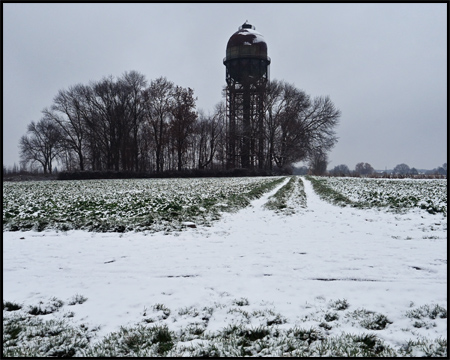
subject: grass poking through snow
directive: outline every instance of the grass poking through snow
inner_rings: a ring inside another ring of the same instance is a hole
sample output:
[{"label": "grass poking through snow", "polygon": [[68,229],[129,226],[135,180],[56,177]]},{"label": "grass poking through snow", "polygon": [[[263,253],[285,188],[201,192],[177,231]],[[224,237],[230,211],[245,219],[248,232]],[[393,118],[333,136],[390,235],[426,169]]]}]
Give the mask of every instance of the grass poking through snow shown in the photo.
[{"label": "grass poking through snow", "polygon": [[[324,308],[320,307],[303,321],[287,326],[289,319],[262,304],[254,306],[245,298],[238,298],[223,304],[205,308],[186,307],[173,311],[160,302],[144,309],[141,321],[135,325],[123,327],[101,338],[97,336],[98,327],[89,328],[86,324],[74,322],[74,318],[49,318],[42,313],[34,313],[19,305],[7,301],[3,301],[3,357],[80,357],[179,357],[183,356],[196,357],[274,356],[315,357],[319,356],[334,357],[355,356],[359,357],[430,356],[447,356],[447,340],[441,338],[433,339],[417,336],[397,345],[389,344],[379,334],[393,323],[387,316],[367,309],[352,310],[347,299],[332,301]],[[439,305],[425,305],[405,311],[404,317],[414,320],[446,321],[447,310]],[[46,304],[40,303],[36,308],[44,308],[55,313],[61,312],[65,302],[52,297]],[[222,328],[211,331],[207,329],[210,323],[223,318],[224,314],[231,316],[231,322]],[[353,324],[356,334],[335,330],[346,324]],[[82,295],[76,295],[66,304],[73,303],[73,299],[86,300]],[[182,326],[173,326],[182,321]]]}]

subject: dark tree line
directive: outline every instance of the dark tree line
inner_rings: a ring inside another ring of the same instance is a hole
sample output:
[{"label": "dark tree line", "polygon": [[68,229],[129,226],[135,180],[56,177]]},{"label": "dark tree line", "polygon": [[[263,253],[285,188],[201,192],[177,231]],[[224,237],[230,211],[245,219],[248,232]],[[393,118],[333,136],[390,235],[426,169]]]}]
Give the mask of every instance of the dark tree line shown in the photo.
[{"label": "dark tree line", "polygon": [[[22,165],[40,163],[45,173],[52,173],[52,164],[55,160],[66,170],[104,170],[160,173],[167,170],[206,169],[226,169],[227,147],[229,132],[227,124],[226,108],[223,102],[218,103],[211,114],[196,110],[196,99],[192,89],[178,86],[163,77],[148,82],[145,76],[135,71],[130,71],[116,79],[111,76],[87,85],[79,84],[59,91],[50,107],[43,109],[41,120],[29,124],[27,134],[20,139],[20,153]],[[334,129],[339,120],[340,113],[328,97],[319,97],[312,99],[304,92],[285,82],[274,80],[268,84],[265,108],[264,126],[257,129],[257,137],[264,140],[264,167],[271,172],[289,168],[291,164],[303,160],[318,161],[326,164],[326,153],[333,147],[337,140]]]}]

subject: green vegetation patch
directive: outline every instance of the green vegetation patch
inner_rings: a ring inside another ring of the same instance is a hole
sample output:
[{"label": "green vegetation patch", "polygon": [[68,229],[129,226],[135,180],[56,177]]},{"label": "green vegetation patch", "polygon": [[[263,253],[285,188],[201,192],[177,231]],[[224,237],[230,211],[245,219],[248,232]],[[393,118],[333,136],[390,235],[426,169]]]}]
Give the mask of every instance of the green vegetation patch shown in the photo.
[{"label": "green vegetation patch", "polygon": [[77,229],[100,232],[154,231],[164,231],[183,230],[183,222],[192,222],[198,225],[209,225],[220,218],[221,212],[236,211],[249,205],[250,201],[259,197],[283,181],[284,177],[244,177],[240,178],[153,179],[76,180],[62,181],[38,181],[11,183],[3,183],[3,231],[33,230],[40,231],[51,229],[65,231]]},{"label": "green vegetation patch", "polygon": [[[50,318],[46,315],[30,314],[23,307],[15,311],[5,310],[11,303],[4,300],[3,337],[3,356],[51,357],[213,357],[261,356],[318,357],[351,357],[447,356],[447,340],[443,338],[429,339],[422,336],[394,345],[388,344],[379,333],[392,323],[382,314],[365,309],[349,310],[350,306],[346,300],[331,301],[328,305],[329,310],[317,308],[318,312],[305,317],[308,326],[297,323],[293,326],[286,326],[287,319],[270,308],[255,309],[245,297],[230,301],[230,308],[223,304],[216,304],[212,307],[196,308],[192,306],[173,311],[161,303],[152,305],[142,313],[142,320],[135,325],[121,327],[101,338],[98,337],[98,327],[89,328],[86,324],[75,324],[72,316],[61,319]],[[424,305],[407,311],[403,314],[412,321],[431,320],[446,321],[446,309],[438,305]],[[208,331],[208,324],[215,319],[216,312],[219,320],[227,313],[231,320],[229,324],[213,331]],[[356,334],[344,332],[331,334],[329,330],[339,328],[339,324],[353,323]],[[77,295],[68,301],[67,305],[76,299],[78,307],[84,297]],[[172,331],[169,324],[184,323]],[[61,303],[55,298],[51,298],[48,304]]]},{"label": "green vegetation patch", "polygon": [[327,183],[326,179],[317,177],[307,176],[306,179],[311,181],[314,191],[323,199],[332,203],[336,205],[343,206],[351,205],[352,206],[356,206],[356,204],[348,198],[339,192],[331,188]]},{"label": "green vegetation patch", "polygon": [[306,178],[311,181],[315,192],[323,199],[339,206],[349,206],[363,208],[382,208],[396,212],[404,212],[410,209],[421,209],[433,214],[442,213],[445,217],[447,214],[447,179],[395,179],[345,178],[308,176]]}]

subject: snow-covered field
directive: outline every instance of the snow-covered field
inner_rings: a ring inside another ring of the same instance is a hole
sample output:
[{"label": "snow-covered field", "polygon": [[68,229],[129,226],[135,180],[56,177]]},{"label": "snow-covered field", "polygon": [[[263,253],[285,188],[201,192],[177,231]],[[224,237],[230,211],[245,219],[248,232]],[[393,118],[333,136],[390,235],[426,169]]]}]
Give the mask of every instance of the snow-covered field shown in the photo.
[{"label": "snow-covered field", "polygon": [[[58,231],[54,230],[3,232],[3,280],[4,322],[19,313],[24,315],[29,307],[53,308],[53,313],[37,316],[45,320],[63,319],[74,326],[82,325],[92,330],[92,345],[124,327],[166,325],[169,330],[183,335],[166,355],[198,354],[193,349],[205,349],[215,341],[213,335],[233,326],[249,329],[270,328],[270,335],[288,333],[292,329],[309,329],[308,347],[320,342],[311,338],[311,331],[319,338],[338,338],[344,334],[362,335],[371,334],[401,355],[422,355],[445,340],[445,351],[433,353],[446,357],[447,322],[447,213],[432,214],[416,207],[404,213],[336,206],[322,200],[314,192],[310,181],[302,178],[306,195],[306,207],[290,200],[289,211],[268,210],[264,205],[290,178],[275,188],[236,213],[224,213],[211,227],[199,226],[169,233],[151,232],[100,233],[81,230]],[[271,355],[296,354],[295,350],[285,350],[274,342],[263,351],[262,344],[250,343],[249,354]],[[22,305],[22,310],[5,311],[5,301]],[[218,355],[227,355],[222,338],[222,347],[216,344]],[[328,355],[326,351],[315,352],[310,348],[310,354]],[[90,355],[86,349],[75,355]]]},{"label": "snow-covered field", "polygon": [[149,231],[159,231],[181,229],[185,220],[205,225],[218,218],[221,210],[235,209],[247,205],[249,200],[273,187],[283,177],[249,177],[231,178],[210,178],[188,179],[184,178],[162,179],[128,179],[100,180],[36,181],[13,183],[3,183],[3,231],[26,230],[84,230],[100,232]]},{"label": "snow-covered field", "polygon": [[446,214],[447,210],[447,180],[441,179],[387,179],[379,178],[317,177],[313,177],[313,180],[323,183],[333,190],[337,192],[344,198],[340,200],[358,207],[388,207],[400,211],[407,210],[411,208],[420,208],[426,210],[431,213],[441,212]]}]

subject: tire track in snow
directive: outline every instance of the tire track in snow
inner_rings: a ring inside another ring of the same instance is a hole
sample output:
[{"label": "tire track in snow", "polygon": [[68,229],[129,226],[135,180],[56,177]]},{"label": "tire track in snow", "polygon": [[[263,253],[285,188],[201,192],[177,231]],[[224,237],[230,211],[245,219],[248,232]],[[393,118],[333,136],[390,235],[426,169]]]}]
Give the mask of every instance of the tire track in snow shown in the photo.
[{"label": "tire track in snow", "polygon": [[[285,185],[289,182],[289,177],[286,177],[284,181],[273,189],[264,194],[259,198],[251,201],[250,205],[234,213],[222,213],[222,219],[213,225],[214,232],[222,235],[229,234],[231,232],[244,233],[249,230],[254,231],[261,228],[262,225],[268,221],[268,217],[273,217],[273,211],[264,210],[264,205],[268,200],[274,194]],[[245,219],[244,223],[241,222]]]}]

